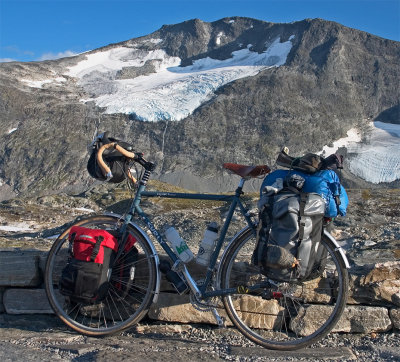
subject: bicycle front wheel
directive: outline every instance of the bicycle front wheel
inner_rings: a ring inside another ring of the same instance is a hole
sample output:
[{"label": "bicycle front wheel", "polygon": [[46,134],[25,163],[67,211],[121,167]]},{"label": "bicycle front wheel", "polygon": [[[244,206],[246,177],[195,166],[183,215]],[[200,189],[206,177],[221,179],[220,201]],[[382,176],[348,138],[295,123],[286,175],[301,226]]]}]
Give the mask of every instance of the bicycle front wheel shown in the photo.
[{"label": "bicycle front wheel", "polygon": [[[148,242],[137,229],[128,225],[128,231],[136,240],[132,249],[122,254],[114,263],[109,281],[109,287],[106,297],[99,302],[92,304],[86,304],[75,301],[71,298],[61,295],[59,291],[59,284],[61,273],[68,262],[70,255],[68,249],[69,245],[68,236],[71,226],[60,235],[53,245],[48,256],[45,273],[45,283],[46,291],[50,304],[57,315],[67,325],[80,333],[92,336],[101,336],[116,333],[126,329],[136,324],[145,316],[152,301],[156,286],[156,264],[155,257]],[[119,219],[109,216],[92,216],[73,224],[89,228],[116,231],[120,226]]]},{"label": "bicycle front wheel", "polygon": [[293,350],[305,347],[319,340],[325,336],[332,330],[339,319],[346,305],[348,289],[348,275],[345,262],[330,239],[323,235],[321,243],[325,251],[326,259],[322,260],[323,270],[314,279],[302,282],[296,279],[290,281],[280,282],[269,278],[261,273],[261,269],[251,263],[251,257],[256,245],[256,239],[252,229],[247,229],[235,238],[224,255],[219,276],[222,290],[231,289],[233,294],[223,297],[224,306],[229,317],[242,334],[254,342],[266,348],[280,350]]}]

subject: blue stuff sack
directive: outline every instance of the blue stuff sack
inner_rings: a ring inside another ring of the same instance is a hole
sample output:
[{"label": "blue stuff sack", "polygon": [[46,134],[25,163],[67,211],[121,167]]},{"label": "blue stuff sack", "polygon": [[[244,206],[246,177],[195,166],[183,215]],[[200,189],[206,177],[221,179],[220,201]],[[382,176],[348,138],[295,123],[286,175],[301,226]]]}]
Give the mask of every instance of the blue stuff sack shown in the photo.
[{"label": "blue stuff sack", "polygon": [[[340,183],[340,181],[336,173],[332,170],[324,170],[318,171],[312,174],[307,173],[296,170],[283,170],[279,169],[267,175],[262,184],[260,195],[264,187],[273,185],[277,178],[281,178],[284,180],[287,176],[295,174],[302,176],[305,180],[302,192],[311,193],[317,193],[324,199],[326,207],[324,216],[327,217],[345,216],[349,200],[346,191]],[[336,198],[341,201],[338,206],[334,198]]]}]

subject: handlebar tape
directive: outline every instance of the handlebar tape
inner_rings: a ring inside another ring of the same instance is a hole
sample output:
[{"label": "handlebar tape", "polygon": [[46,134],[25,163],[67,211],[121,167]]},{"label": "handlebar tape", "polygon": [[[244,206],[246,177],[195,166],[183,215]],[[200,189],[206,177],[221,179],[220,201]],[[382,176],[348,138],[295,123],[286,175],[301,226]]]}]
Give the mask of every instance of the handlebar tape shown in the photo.
[{"label": "handlebar tape", "polygon": [[[128,158],[133,159],[135,156],[135,154],[126,150],[115,142],[111,143],[104,144],[97,153],[96,157],[99,165],[103,173],[107,178],[108,180],[112,178],[113,176],[111,170],[108,166],[103,159],[103,154],[106,149],[114,148],[115,149],[123,155]],[[128,177],[135,183],[136,183],[136,179],[128,172]]]}]

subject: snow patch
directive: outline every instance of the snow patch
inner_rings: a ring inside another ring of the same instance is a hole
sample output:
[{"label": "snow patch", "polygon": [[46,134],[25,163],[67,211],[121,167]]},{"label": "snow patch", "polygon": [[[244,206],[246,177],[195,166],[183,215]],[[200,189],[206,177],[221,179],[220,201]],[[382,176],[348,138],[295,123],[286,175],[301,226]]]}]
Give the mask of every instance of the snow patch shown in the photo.
[{"label": "snow patch", "polygon": [[50,236],[45,239],[51,240],[54,240],[58,238],[60,235],[61,234],[56,234],[51,236]]},{"label": "snow patch", "polygon": [[218,34],[215,41],[216,45],[220,45],[221,43],[221,37],[224,35],[223,32],[222,32],[218,33]]},{"label": "snow patch", "polygon": [[69,69],[66,74],[73,77],[81,78],[83,84],[85,84],[85,80],[83,78],[93,72],[108,73],[114,74],[119,70],[126,67],[142,67],[148,60],[160,60],[159,69],[160,70],[170,66],[176,66],[180,64],[180,58],[176,57],[171,57],[166,54],[164,50],[145,51],[134,48],[119,47],[105,51],[88,54],[85,59]]},{"label": "snow patch", "polygon": [[332,146],[324,146],[322,151],[318,153],[325,157],[330,155],[336,153],[339,148],[342,147],[346,147],[353,143],[356,143],[361,141],[361,132],[356,128],[354,128],[347,131],[347,137],[342,138],[336,141],[334,141]]},{"label": "snow patch", "polygon": [[[244,77],[253,76],[262,70],[283,65],[291,49],[292,45],[290,41],[281,43],[279,37],[270,45],[266,51],[260,54],[251,51],[247,48],[233,52],[231,58],[224,60],[219,60],[208,58],[196,60],[191,66],[179,67],[181,60],[176,57],[170,57],[162,50],[145,51],[140,49],[121,47],[86,55],[86,59],[69,69],[67,75],[79,78],[80,85],[89,87],[95,85],[99,91],[98,96],[89,99],[95,101],[98,106],[106,108],[106,113],[120,113],[131,114],[142,120],[150,121],[169,120],[181,120],[190,114],[203,103],[208,100],[215,90],[225,84]],[[152,63],[156,72],[131,79],[116,79],[117,72],[125,67],[141,67],[149,60],[158,61]]]},{"label": "snow patch", "polygon": [[163,40],[164,39],[150,39],[149,41],[152,43],[157,44],[161,43]]},{"label": "snow patch", "polygon": [[34,81],[35,80],[22,79],[21,81],[25,83],[30,87],[37,88],[41,88],[44,86],[42,85],[53,83],[61,83],[66,81],[67,80],[63,77],[59,77],[55,78],[42,80],[38,80]]},{"label": "snow patch", "polygon": [[13,128],[9,130],[8,130],[7,134],[10,134],[16,131],[18,128]]},{"label": "snow patch", "polygon": [[27,225],[22,223],[16,223],[14,224],[4,225],[0,225],[0,231],[15,232],[22,232],[30,231],[34,230],[32,229]]},{"label": "snow patch", "polygon": [[78,208],[74,208],[74,210],[81,211],[89,213],[91,213],[96,212],[92,209],[81,207],[76,207]]}]

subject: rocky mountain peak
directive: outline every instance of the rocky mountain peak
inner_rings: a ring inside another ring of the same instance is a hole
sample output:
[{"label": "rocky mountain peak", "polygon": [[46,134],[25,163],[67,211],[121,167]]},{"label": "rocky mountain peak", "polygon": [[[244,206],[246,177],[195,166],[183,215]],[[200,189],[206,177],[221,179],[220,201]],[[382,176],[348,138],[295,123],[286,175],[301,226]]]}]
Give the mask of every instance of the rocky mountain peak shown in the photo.
[{"label": "rocky mountain peak", "polygon": [[[352,185],[373,185],[366,182],[391,183],[400,178],[394,171],[383,176],[379,167],[398,169],[398,128],[380,126],[385,123],[399,124],[399,99],[398,66],[400,58],[400,43],[320,19],[310,19],[288,24],[276,24],[243,17],[231,17],[209,23],[194,19],[172,25],[166,25],[149,35],[105,46],[77,56],[52,61],[23,63],[0,63],[0,174],[0,193],[2,198],[33,192],[81,191],[93,184],[85,172],[87,157],[86,148],[96,130],[108,130],[117,137],[134,143],[136,149],[144,152],[158,162],[157,175],[167,181],[192,189],[213,191],[230,189],[237,182],[220,167],[225,162],[274,164],[277,153],[282,146],[288,146],[294,154],[316,152],[353,132],[359,132],[358,146],[343,147],[341,152],[347,155],[353,166],[345,170],[346,181]],[[373,146],[380,139],[390,140],[390,159],[385,152],[378,153],[382,160],[374,162],[376,154],[363,160],[362,172],[356,166],[359,154],[367,154],[362,144]],[[369,166],[380,177],[367,178]],[[381,137],[380,131],[389,132],[390,137]]]}]

